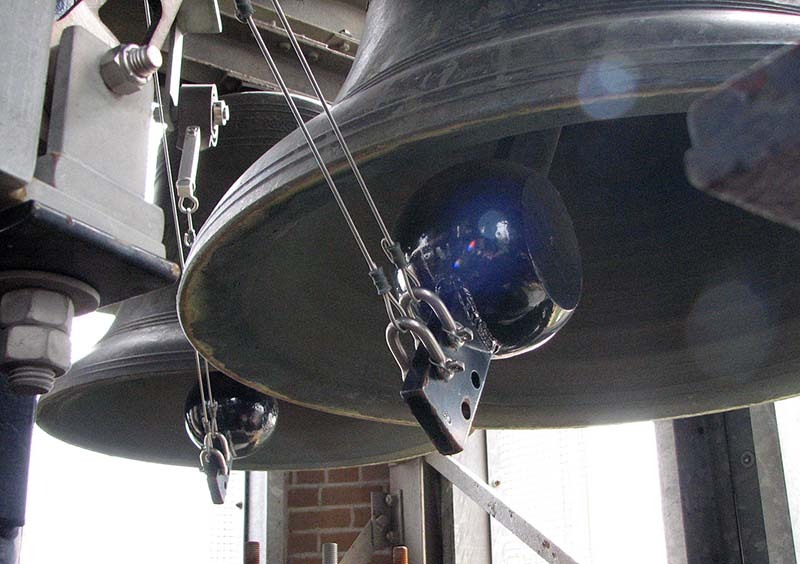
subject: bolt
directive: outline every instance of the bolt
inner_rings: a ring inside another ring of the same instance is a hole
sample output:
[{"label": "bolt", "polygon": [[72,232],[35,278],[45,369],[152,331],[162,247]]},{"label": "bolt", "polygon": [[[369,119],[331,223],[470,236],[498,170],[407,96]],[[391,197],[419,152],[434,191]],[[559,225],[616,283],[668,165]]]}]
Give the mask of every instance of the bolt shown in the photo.
[{"label": "bolt", "polygon": [[386,533],[385,537],[387,541],[390,545],[394,545],[398,543],[399,541],[399,535],[394,531],[390,531]]},{"label": "bolt", "polygon": [[753,465],[754,461],[754,454],[749,451],[745,451],[741,456],[740,460],[741,464],[745,467],[749,467]]},{"label": "bolt", "polygon": [[163,63],[162,55],[159,49],[150,45],[137,47],[125,51],[127,58],[130,70],[140,78],[147,79],[159,69]]},{"label": "bolt", "polygon": [[69,333],[75,308],[70,298],[60,293],[37,288],[23,288],[6,292],[0,299],[0,370],[6,375],[9,388],[12,392],[23,395],[47,394],[53,387],[55,378],[63,374],[70,367],[70,350]]},{"label": "bolt", "polygon": [[279,42],[278,46],[283,52],[287,53],[292,50],[291,49],[291,45],[289,42],[283,41],[284,42]]},{"label": "bolt", "polygon": [[244,549],[244,560],[245,564],[260,564],[261,548],[260,543],[257,541],[246,541]]},{"label": "bolt", "polygon": [[19,366],[10,370],[7,377],[7,382],[9,390],[13,393],[21,395],[38,395],[47,393],[52,390],[55,381],[56,375],[55,371],[49,368],[33,366]]},{"label": "bolt", "polygon": [[389,507],[392,507],[394,504],[394,497],[390,494],[386,494],[385,498],[384,499],[385,504]]},{"label": "bolt", "polygon": [[497,479],[491,481],[491,486],[497,488],[495,487],[499,487],[501,483],[501,481]]},{"label": "bolt", "polygon": [[408,555],[408,548],[404,546],[395,546],[392,551],[392,564],[409,564]]},{"label": "bolt", "polygon": [[322,564],[338,564],[338,543],[322,543]]},{"label": "bolt", "polygon": [[307,57],[310,62],[316,62],[319,60],[320,56],[318,52],[316,51],[310,51]]},{"label": "bolt", "polygon": [[230,118],[230,108],[224,100],[217,100],[212,103],[212,122],[215,127],[224,126],[227,124]]},{"label": "bolt", "polygon": [[163,62],[160,50],[152,45],[142,46],[129,44],[118,46],[108,51],[102,58],[100,64],[101,76],[108,89],[119,95],[125,95],[137,92],[145,85],[149,77],[156,72]]},{"label": "bolt", "polygon": [[344,28],[346,29],[341,29],[339,32],[339,34],[350,37],[352,37],[352,34],[348,29]]}]

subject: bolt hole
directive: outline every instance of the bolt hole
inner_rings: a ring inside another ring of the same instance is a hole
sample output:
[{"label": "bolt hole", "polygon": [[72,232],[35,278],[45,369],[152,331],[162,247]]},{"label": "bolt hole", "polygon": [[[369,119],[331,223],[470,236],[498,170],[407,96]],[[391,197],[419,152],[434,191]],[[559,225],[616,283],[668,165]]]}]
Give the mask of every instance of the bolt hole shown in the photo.
[{"label": "bolt hole", "polygon": [[468,400],[464,399],[462,402],[461,407],[461,411],[463,416],[465,420],[469,420],[471,417],[471,408]]},{"label": "bolt hole", "polygon": [[471,374],[471,381],[475,389],[480,389],[481,382],[480,379],[478,372],[473,370]]}]

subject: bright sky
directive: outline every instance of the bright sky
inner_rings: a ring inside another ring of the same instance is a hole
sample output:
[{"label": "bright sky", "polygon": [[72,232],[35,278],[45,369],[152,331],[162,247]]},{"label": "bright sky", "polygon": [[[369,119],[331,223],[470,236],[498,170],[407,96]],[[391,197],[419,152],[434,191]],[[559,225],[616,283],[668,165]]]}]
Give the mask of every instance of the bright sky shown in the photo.
[{"label": "bright sky", "polygon": [[[36,426],[33,442],[28,492],[27,523],[24,529],[21,564],[110,564],[213,563],[242,564],[242,510],[235,503],[243,501],[243,473],[234,473],[226,503],[222,508],[211,503],[203,474],[195,469],[145,463],[107,456],[71,446],[51,437]],[[73,328],[73,361],[83,356],[106,331],[112,320],[111,315],[91,314],[76,319]]]}]

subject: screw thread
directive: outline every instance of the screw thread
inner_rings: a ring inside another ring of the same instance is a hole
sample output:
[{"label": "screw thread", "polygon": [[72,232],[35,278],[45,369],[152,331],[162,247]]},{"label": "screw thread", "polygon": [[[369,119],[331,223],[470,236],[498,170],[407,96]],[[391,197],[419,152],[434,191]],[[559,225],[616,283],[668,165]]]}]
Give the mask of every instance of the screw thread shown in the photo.
[{"label": "screw thread", "polygon": [[322,564],[338,564],[338,543],[322,543]]},{"label": "screw thread", "polygon": [[31,395],[44,394],[48,392],[53,388],[56,376],[55,371],[51,368],[35,366],[21,366],[13,368],[9,371],[7,379],[9,389],[14,393],[21,395]]},{"label": "screw thread", "polygon": [[126,52],[127,58],[127,62],[131,71],[142,78],[147,78],[157,71],[160,67],[162,63],[162,58],[159,50],[152,46],[146,45],[129,49]]},{"label": "screw thread", "polygon": [[261,564],[261,557],[260,543],[257,541],[247,541],[245,544],[245,549],[244,560],[245,564]]},{"label": "screw thread", "polygon": [[393,547],[392,554],[392,564],[409,564],[408,555],[408,551],[407,547],[403,546],[397,546]]}]

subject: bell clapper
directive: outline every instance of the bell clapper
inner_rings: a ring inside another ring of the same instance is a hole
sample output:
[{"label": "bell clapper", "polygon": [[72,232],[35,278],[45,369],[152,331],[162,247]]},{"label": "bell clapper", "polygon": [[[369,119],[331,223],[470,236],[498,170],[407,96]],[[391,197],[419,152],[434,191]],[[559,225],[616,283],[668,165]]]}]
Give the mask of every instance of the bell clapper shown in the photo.
[{"label": "bell clapper", "polygon": [[[273,0],[274,7],[300,63],[322,106],[326,116],[376,222],[382,233],[381,247],[394,268],[397,279],[404,283],[390,284],[382,268],[375,263],[318,149],[301,116],[253,18],[254,10],[250,0],[235,0],[237,18],[248,26],[288,105],[369,269],[368,273],[384,303],[390,321],[386,331],[387,344],[399,366],[405,382],[402,394],[420,423],[438,449],[445,455],[462,451],[470,431],[474,412],[483,386],[476,387],[469,383],[475,373],[483,383],[491,354],[485,350],[473,349],[467,354],[462,353],[463,345],[473,340],[473,332],[455,321],[444,302],[432,291],[420,287],[419,280],[400,245],[395,241],[387,228],[307,61],[279,1]],[[400,333],[411,333],[418,345],[415,356],[408,354],[400,341]],[[422,319],[418,306],[423,301],[436,314],[431,326]],[[450,412],[461,413],[461,417],[450,416]],[[419,377],[408,378],[409,373]],[[433,384],[429,391],[428,382]]]}]

